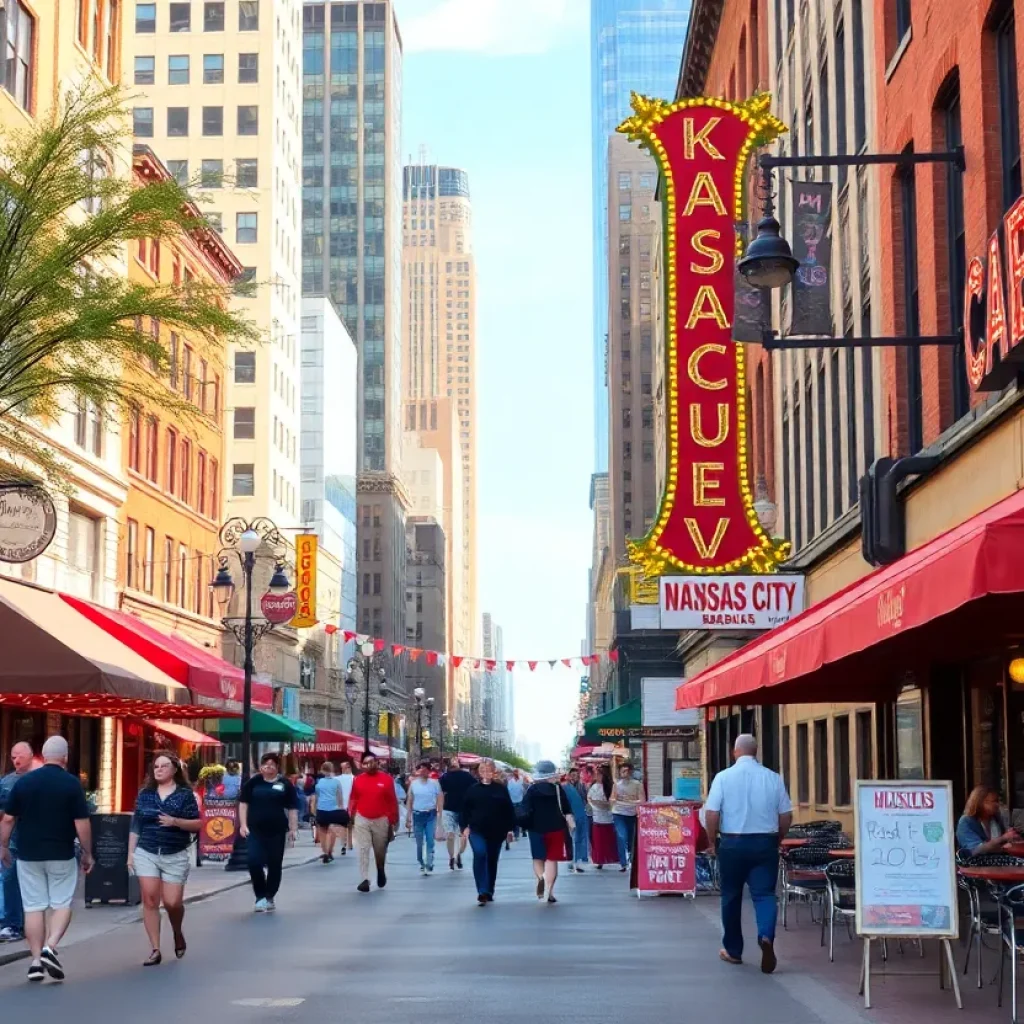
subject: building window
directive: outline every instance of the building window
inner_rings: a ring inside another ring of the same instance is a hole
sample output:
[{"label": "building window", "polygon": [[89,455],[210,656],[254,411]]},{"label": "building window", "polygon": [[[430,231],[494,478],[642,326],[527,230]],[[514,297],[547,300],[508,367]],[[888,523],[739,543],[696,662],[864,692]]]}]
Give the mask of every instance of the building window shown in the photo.
[{"label": "building window", "polygon": [[129,426],[128,437],[128,454],[129,468],[137,472],[141,469],[141,416],[139,408],[133,405],[129,408],[128,417]]},{"label": "building window", "polygon": [[155,84],[155,56],[136,56],[134,59],[134,84],[139,85],[150,85]]},{"label": "building window", "polygon": [[791,789],[790,777],[791,763],[790,734],[790,726],[784,725],[781,730],[782,762],[782,777],[788,793]]},{"label": "building window", "polygon": [[145,475],[151,482],[156,483],[158,476],[158,444],[159,428],[157,419],[151,416],[146,419],[145,460]]},{"label": "building window", "polygon": [[619,218],[620,222],[625,222],[631,220],[631,204],[619,204]]},{"label": "building window", "polygon": [[241,188],[256,188],[258,184],[258,163],[257,159],[240,159],[236,161],[236,175],[235,186]]},{"label": "building window", "polygon": [[850,720],[848,714],[834,718],[833,723],[834,757],[834,780],[835,802],[837,806],[849,806],[851,802],[851,788],[850,731]]},{"label": "building window", "polygon": [[862,85],[866,80],[863,14],[863,0],[852,0],[853,83],[855,151],[860,152],[867,143],[866,92]]},{"label": "building window", "polygon": [[237,109],[237,134],[241,136],[254,136],[258,134],[258,105],[240,105]]},{"label": "building window", "polygon": [[165,603],[170,603],[172,598],[173,590],[174,548],[173,538],[165,537],[165,541],[163,551],[163,575],[162,598]]},{"label": "building window", "polygon": [[169,28],[171,32],[189,32],[191,25],[191,4],[187,2],[178,2],[169,4]]},{"label": "building window", "polygon": [[207,458],[206,453],[200,450],[197,455],[196,501],[196,508],[200,515],[206,515],[207,497]]},{"label": "building window", "polygon": [[238,55],[238,82],[242,84],[258,83],[258,53],[243,53]]},{"label": "building window", "polygon": [[807,723],[797,723],[797,780],[798,802],[802,804],[809,804],[810,796],[809,771],[809,733]]},{"label": "building window", "polygon": [[187,160],[168,160],[167,165],[168,169],[172,176],[181,186],[188,186],[189,165]]},{"label": "building window", "polygon": [[215,189],[222,186],[224,173],[223,168],[223,160],[219,159],[204,159],[201,164],[200,185],[203,188]]},{"label": "building window", "polygon": [[240,213],[236,214],[236,243],[256,243],[258,239],[258,214],[254,213]]},{"label": "building window", "polygon": [[[915,175],[911,165],[900,170],[898,180],[901,203],[902,251],[905,331],[907,337],[918,337],[920,333],[918,287],[916,193]],[[911,345],[905,348],[908,453],[914,455],[923,448],[923,389],[920,347]]]},{"label": "building window", "polygon": [[209,137],[218,137],[223,135],[223,106],[204,106],[202,109],[202,135]]},{"label": "building window", "polygon": [[133,132],[135,137],[142,138],[152,138],[154,135],[154,112],[152,107],[133,107]]},{"label": "building window", "polygon": [[143,567],[143,588],[148,594],[153,594],[154,588],[155,537],[155,532],[153,528],[147,527],[145,533],[145,559]]},{"label": "building window", "polygon": [[174,495],[177,484],[177,472],[178,436],[175,430],[168,428],[166,435],[166,460],[165,487],[168,493]]},{"label": "building window", "polygon": [[180,474],[178,496],[186,505],[190,503],[191,496],[190,492],[191,472],[191,442],[184,438],[181,443],[180,464]]},{"label": "building window", "polygon": [[156,32],[156,3],[137,3],[136,6],[135,30],[136,34],[152,34]]},{"label": "building window", "polygon": [[256,382],[256,354],[252,352],[236,352],[234,359],[234,382],[248,384]]},{"label": "building window", "polygon": [[219,465],[216,459],[211,458],[209,461],[209,490],[210,496],[208,512],[209,518],[216,520],[219,518]]},{"label": "building window", "polygon": [[222,84],[224,81],[224,54],[205,54],[203,58],[203,80],[204,84]]},{"label": "building window", "polygon": [[239,0],[239,31],[258,31],[259,27],[259,0]]},{"label": "building window", "polygon": [[631,172],[619,172],[618,177],[618,186],[620,190],[629,190],[631,187]]},{"label": "building window", "polygon": [[177,333],[172,331],[169,337],[169,383],[172,390],[178,390],[179,374],[180,343]]},{"label": "building window", "polygon": [[911,28],[911,0],[895,0],[895,15],[896,37],[898,44],[900,44]]},{"label": "building window", "polygon": [[254,464],[234,464],[232,478],[232,496],[254,496]]},{"label": "building window", "polygon": [[255,439],[255,407],[236,407],[234,411],[234,439]]},{"label": "building window", "polygon": [[189,107],[169,107],[167,110],[167,133],[169,137],[188,137],[189,111]]},{"label": "building window", "polygon": [[225,3],[221,0],[217,2],[204,2],[204,31],[208,32],[223,31],[225,27]]},{"label": "building window", "polygon": [[1022,193],[1020,138],[1014,5],[1011,0],[1003,4],[994,22],[995,48],[1000,126],[1003,207],[1004,213]]},{"label": "building window", "polygon": [[829,760],[828,737],[828,723],[826,719],[814,721],[814,743],[815,777],[814,797],[816,805],[827,805],[829,801]]},{"label": "building window", "polygon": [[193,599],[193,611],[197,614],[202,614],[202,602],[204,578],[204,558],[201,552],[195,551],[193,556],[194,560]]},{"label": "building window", "polygon": [[127,540],[125,579],[127,588],[136,588],[138,581],[137,562],[138,550],[138,523],[130,518],[127,522]]},{"label": "building window", "polygon": [[188,559],[187,550],[183,545],[179,545],[178,552],[177,595],[177,603],[179,607],[186,608],[187,575],[187,565]]}]

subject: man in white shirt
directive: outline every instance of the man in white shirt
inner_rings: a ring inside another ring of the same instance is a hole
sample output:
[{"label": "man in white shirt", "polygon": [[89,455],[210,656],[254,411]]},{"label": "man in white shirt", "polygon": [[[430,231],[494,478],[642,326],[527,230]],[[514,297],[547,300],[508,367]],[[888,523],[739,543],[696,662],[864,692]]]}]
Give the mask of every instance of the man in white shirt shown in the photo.
[{"label": "man in white shirt", "polygon": [[731,964],[742,963],[743,941],[741,919],[742,898],[744,885],[749,887],[756,915],[762,972],[772,974],[777,963],[774,945],[777,915],[776,890],[780,840],[792,825],[792,805],[782,778],[756,761],[757,741],[753,735],[741,734],[734,744],[735,763],[715,776],[704,808],[707,834],[712,849],[717,848],[721,885],[721,907],[724,935],[720,959]]}]

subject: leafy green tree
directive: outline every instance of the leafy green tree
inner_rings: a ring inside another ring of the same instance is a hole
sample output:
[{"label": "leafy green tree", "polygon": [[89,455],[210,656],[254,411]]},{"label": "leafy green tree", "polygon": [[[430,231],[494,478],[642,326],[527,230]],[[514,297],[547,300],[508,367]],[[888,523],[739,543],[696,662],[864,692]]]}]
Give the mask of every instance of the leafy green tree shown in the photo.
[{"label": "leafy green tree", "polygon": [[[152,318],[213,353],[226,342],[254,343],[260,335],[250,321],[231,306],[232,287],[196,279],[179,286],[129,281],[123,265],[143,237],[168,245],[185,234],[212,231],[185,188],[173,179],[136,182],[131,169],[132,134],[122,90],[85,88],[67,93],[59,106],[31,127],[0,134],[0,269],[0,458],[5,464],[0,477],[39,473],[57,480],[61,466],[51,447],[25,421],[51,421],[77,401],[89,400],[111,417],[134,401],[188,416],[197,414],[194,406],[165,385],[170,357],[166,347],[147,327]],[[135,362],[152,369],[152,374],[124,373]]]},{"label": "leafy green tree", "polygon": [[[507,762],[515,767],[528,771],[532,769],[533,765],[513,749],[499,743],[492,743],[473,737],[460,737],[458,743],[460,751]],[[446,755],[450,754],[454,756],[456,743],[450,737],[446,737]],[[434,754],[435,750],[431,749],[428,754]]]}]

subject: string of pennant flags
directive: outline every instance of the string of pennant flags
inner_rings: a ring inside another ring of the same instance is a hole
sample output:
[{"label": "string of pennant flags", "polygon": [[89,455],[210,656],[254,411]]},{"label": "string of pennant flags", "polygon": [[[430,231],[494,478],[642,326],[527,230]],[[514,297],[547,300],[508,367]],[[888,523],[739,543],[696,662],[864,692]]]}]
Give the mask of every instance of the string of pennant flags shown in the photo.
[{"label": "string of pennant flags", "polygon": [[[406,654],[413,663],[422,657],[425,663],[431,666],[450,664],[456,668],[463,666],[488,672],[495,672],[501,664],[509,673],[517,668],[527,668],[532,672],[540,665],[546,664],[553,669],[560,665],[570,669],[590,667],[603,661],[617,663],[619,656],[616,649],[584,655],[551,659],[492,659],[452,654],[400,644],[389,644],[384,640],[344,629],[341,633],[346,644],[353,641],[360,645],[371,641],[375,652],[379,653],[389,649],[392,656],[396,658]],[[332,633],[338,631],[336,627],[327,626],[326,631]]]}]

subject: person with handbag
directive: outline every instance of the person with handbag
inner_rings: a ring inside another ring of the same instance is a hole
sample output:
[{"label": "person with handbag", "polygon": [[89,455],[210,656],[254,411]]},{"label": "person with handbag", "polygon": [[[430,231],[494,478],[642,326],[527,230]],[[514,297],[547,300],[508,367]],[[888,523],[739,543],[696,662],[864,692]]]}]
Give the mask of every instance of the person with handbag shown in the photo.
[{"label": "person with handbag", "polygon": [[537,884],[536,893],[539,900],[547,897],[548,904],[557,903],[554,892],[559,862],[572,862],[572,834],[575,824],[568,797],[559,781],[559,772],[551,760],[540,760],[534,767],[532,784],[526,792],[522,806],[522,821],[529,834],[530,847]]}]

